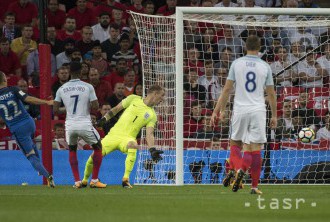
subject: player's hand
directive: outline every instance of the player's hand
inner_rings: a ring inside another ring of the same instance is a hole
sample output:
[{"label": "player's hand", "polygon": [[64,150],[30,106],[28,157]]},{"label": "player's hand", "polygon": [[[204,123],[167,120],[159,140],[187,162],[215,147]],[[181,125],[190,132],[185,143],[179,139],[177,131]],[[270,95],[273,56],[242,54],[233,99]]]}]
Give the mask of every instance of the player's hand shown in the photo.
[{"label": "player's hand", "polygon": [[158,150],[154,147],[153,147],[149,149],[149,151],[153,161],[159,161],[163,159],[161,155],[159,155],[164,153],[164,152],[160,150]]},{"label": "player's hand", "polygon": [[46,103],[47,105],[52,106],[54,104],[54,100],[47,100]]},{"label": "player's hand", "polygon": [[218,118],[217,114],[214,112],[213,111],[210,122],[211,126],[214,126],[215,125]]},{"label": "player's hand", "polygon": [[277,117],[272,117],[270,121],[270,126],[273,130],[274,129],[277,127]]}]

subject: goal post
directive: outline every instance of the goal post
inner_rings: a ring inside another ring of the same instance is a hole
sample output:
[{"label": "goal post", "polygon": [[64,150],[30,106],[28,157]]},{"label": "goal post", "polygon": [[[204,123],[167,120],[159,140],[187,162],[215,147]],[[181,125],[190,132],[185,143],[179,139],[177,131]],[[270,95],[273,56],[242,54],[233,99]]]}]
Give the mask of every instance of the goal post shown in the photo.
[{"label": "goal post", "polygon": [[[287,36],[299,27],[309,28],[308,33],[329,31],[330,21],[328,8],[307,9],[299,8],[225,8],[177,7],[175,15],[166,17],[162,16],[148,15],[130,12],[136,25],[141,49],[143,78],[145,90],[153,84],[163,85],[166,92],[166,102],[156,107],[159,118],[155,138],[157,146],[164,150],[163,160],[158,162],[151,161],[143,138],[139,154],[135,184],[172,185],[195,184],[208,184],[221,183],[222,179],[226,172],[226,167],[229,156],[228,141],[230,125],[221,124],[219,138],[208,138],[205,132],[204,139],[195,135],[189,135],[189,118],[196,100],[202,111],[200,113],[203,130],[216,101],[222,90],[215,92],[213,88],[204,87],[204,93],[200,91],[196,92],[189,88],[184,88],[185,84],[190,83],[192,76],[190,72],[198,73],[198,83],[202,84],[201,77],[211,69],[206,67],[211,63],[213,74],[217,71],[215,86],[221,88],[220,79],[220,70],[224,69],[228,73],[229,67],[223,66],[222,62],[226,63],[221,56],[225,50],[230,51],[226,58],[235,59],[244,55],[244,41],[238,41],[226,42],[225,26],[230,28],[234,37],[239,36],[251,27],[263,33],[265,48],[259,55],[270,64],[275,63],[278,56],[275,51],[269,52],[269,48],[276,50],[274,41],[280,39],[280,45],[288,51],[291,50],[291,45],[285,45],[287,41],[294,41]],[[267,166],[263,166],[262,180],[283,183],[306,183],[302,175],[313,177],[320,171],[324,174],[330,174],[330,160],[329,141],[319,140],[312,144],[302,144],[292,138],[284,139],[285,131],[280,133],[281,140],[276,138],[277,132],[268,132],[269,141],[264,150],[263,155]],[[283,63],[281,67],[274,66],[272,70],[274,79],[287,78],[299,84],[288,87],[285,83],[276,87],[279,100],[278,106],[282,116],[283,102],[289,100],[293,108],[297,108],[299,93],[306,92],[313,105],[308,107],[317,108],[317,118],[323,119],[325,111],[328,107],[330,96],[329,88],[323,87],[319,85],[302,87],[303,78],[297,75],[298,69],[308,56],[317,53],[323,55],[323,46],[328,44],[330,37],[324,42],[320,42],[321,35],[314,39],[308,35],[309,46],[300,41],[300,48],[304,47],[303,52],[297,54],[291,53],[287,63]],[[265,35],[273,28],[281,31],[285,29],[287,35],[276,37]],[[199,30],[200,34],[185,33],[192,26]],[[190,54],[199,58],[196,64],[190,64]],[[324,80],[330,77],[330,67],[321,67],[329,72],[329,76],[323,76]],[[305,52],[310,45],[314,45],[312,51]],[[205,36],[210,38],[207,42],[202,41]],[[306,170],[314,168],[313,175]],[[316,93],[314,89],[323,90],[322,93]],[[210,28],[214,34],[206,33]],[[221,41],[225,43],[220,51]],[[274,42],[267,45],[270,38]],[[322,178],[321,183],[327,183]],[[308,19],[301,19],[303,15]],[[314,183],[321,182],[315,179]],[[239,48],[240,52],[235,52]],[[319,125],[324,126],[324,122]]]}]

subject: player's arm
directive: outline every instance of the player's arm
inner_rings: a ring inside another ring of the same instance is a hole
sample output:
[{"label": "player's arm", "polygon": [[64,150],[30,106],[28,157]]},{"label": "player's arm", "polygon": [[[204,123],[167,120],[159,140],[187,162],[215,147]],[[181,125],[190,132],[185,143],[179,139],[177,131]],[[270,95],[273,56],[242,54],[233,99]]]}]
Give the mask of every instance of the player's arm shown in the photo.
[{"label": "player's arm", "polygon": [[115,116],[122,110],[124,109],[122,102],[121,102],[116,106],[114,107],[108,112],[99,120],[98,120],[96,124],[97,126],[101,126],[106,122],[108,121]]},{"label": "player's arm", "polygon": [[233,80],[227,79],[223,90],[218,100],[215,108],[212,114],[211,120],[211,124],[214,125],[216,120],[219,113],[220,111],[220,120],[222,121],[224,117],[224,112],[228,102],[230,92],[231,92],[233,88],[234,82]]},{"label": "player's arm", "polygon": [[91,110],[98,110],[99,108],[99,104],[98,100],[93,100],[95,101],[91,101],[90,105],[91,103]]},{"label": "player's arm", "polygon": [[65,107],[61,107],[61,102],[55,101],[54,102],[53,107],[53,111],[55,115],[63,114],[67,112],[66,111]]},{"label": "player's arm", "polygon": [[270,124],[271,128],[276,128],[277,124],[277,108],[276,104],[277,102],[275,90],[273,85],[269,85],[267,86],[266,87],[266,92],[268,96],[268,99],[271,110],[271,113],[272,115]]},{"label": "player's arm", "polygon": [[45,100],[41,99],[31,96],[27,96],[26,98],[25,96],[24,102],[31,103],[29,104],[42,105],[47,105],[52,106],[54,102],[53,100]]}]

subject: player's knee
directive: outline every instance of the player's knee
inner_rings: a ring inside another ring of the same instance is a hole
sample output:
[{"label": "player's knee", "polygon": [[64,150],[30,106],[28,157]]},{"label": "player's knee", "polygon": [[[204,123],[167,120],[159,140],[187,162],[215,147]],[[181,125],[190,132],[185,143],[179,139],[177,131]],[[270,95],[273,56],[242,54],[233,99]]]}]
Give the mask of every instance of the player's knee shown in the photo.
[{"label": "player's knee", "polygon": [[36,154],[34,153],[36,152],[32,149],[30,152],[25,155],[28,159],[29,157],[30,156]]},{"label": "player's knee", "polygon": [[138,146],[136,142],[130,141],[129,143],[128,141],[127,148],[130,149],[138,149]]},{"label": "player's knee", "polygon": [[93,149],[96,150],[102,150],[102,145],[100,141],[96,142],[98,143],[92,145]]},{"label": "player's knee", "polygon": [[73,152],[77,151],[77,145],[69,145],[69,151],[75,151]]}]

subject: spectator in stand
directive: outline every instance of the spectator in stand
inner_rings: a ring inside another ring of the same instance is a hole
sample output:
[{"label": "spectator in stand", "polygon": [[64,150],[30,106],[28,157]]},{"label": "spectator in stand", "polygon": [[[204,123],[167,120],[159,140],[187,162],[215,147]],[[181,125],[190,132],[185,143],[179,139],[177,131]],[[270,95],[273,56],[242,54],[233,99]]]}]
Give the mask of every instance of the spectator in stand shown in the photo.
[{"label": "spectator in stand", "polygon": [[[30,115],[31,117],[35,119],[39,118],[40,112],[40,111],[38,106],[33,104],[27,103],[23,101],[23,103],[22,101],[24,107]],[[24,79],[20,79],[17,83],[17,87],[22,91],[27,94],[29,94],[28,91],[28,84]]]},{"label": "spectator in stand", "polygon": [[4,17],[4,21],[5,23],[0,30],[0,37],[6,37],[9,41],[10,44],[13,39],[21,37],[21,31],[19,27],[15,25],[15,14],[11,12],[7,12]]},{"label": "spectator in stand", "polygon": [[194,101],[191,106],[190,115],[189,117],[184,120],[184,138],[189,138],[194,137],[194,136],[199,130],[203,129],[204,124],[203,121],[201,105],[197,102],[199,101]]},{"label": "spectator in stand", "polygon": [[200,59],[205,60],[209,60],[211,59],[216,62],[219,61],[219,50],[222,51],[218,48],[218,44],[215,41],[215,37],[214,39],[215,34],[215,30],[212,28],[206,28],[203,33],[202,38],[200,41],[195,42],[195,47],[197,48],[201,55]]},{"label": "spectator in stand", "polygon": [[8,11],[7,10],[9,6],[12,2],[7,0],[0,0],[0,26],[1,28],[4,24],[4,20],[3,22],[4,16]]},{"label": "spectator in stand", "polygon": [[82,62],[81,67],[81,74],[80,79],[83,81],[88,82],[89,78],[90,65],[88,63],[84,62]]},{"label": "spectator in stand", "polygon": [[93,54],[92,60],[91,63],[91,68],[93,68],[97,69],[101,77],[102,77],[109,73],[109,67],[108,63],[102,56],[102,50],[101,46],[100,41],[96,40],[94,43],[92,50]]},{"label": "spectator in stand", "polygon": [[[288,53],[288,61],[289,59],[290,63],[292,63],[296,61],[298,61],[298,59],[302,57],[304,53],[302,49],[304,48],[300,45],[300,43],[298,42],[293,42],[292,44],[291,42],[290,53]],[[297,65],[294,69],[297,73],[298,71],[298,66]]]},{"label": "spectator in stand", "polygon": [[91,68],[89,74],[89,83],[94,87],[96,95],[100,104],[101,104],[105,103],[108,97],[111,96],[113,91],[110,84],[106,81],[101,81],[100,79],[100,75],[97,69],[93,68]]},{"label": "spectator in stand", "polygon": [[13,52],[10,48],[10,44],[8,39],[4,37],[3,37],[1,38],[0,39],[0,70],[8,75],[14,75],[18,78],[17,79],[21,77],[22,73],[21,66],[20,62],[15,52]]},{"label": "spectator in stand", "polygon": [[229,47],[225,47],[221,50],[220,55],[220,61],[213,66],[216,68],[221,68],[228,69],[228,71],[230,67],[232,62],[233,62],[233,53],[231,48]]},{"label": "spectator in stand", "polygon": [[133,2],[133,4],[126,9],[129,10],[130,10],[134,12],[140,13],[144,13],[144,11],[145,11],[143,6],[142,5],[142,0],[132,0]]},{"label": "spectator in stand", "polygon": [[189,49],[195,47],[195,43],[201,42],[202,36],[200,30],[200,29],[198,26],[198,22],[194,21],[185,20],[184,23],[185,23],[184,36],[184,49]]},{"label": "spectator in stand", "polygon": [[204,63],[199,60],[200,54],[197,48],[193,47],[191,48],[189,48],[187,53],[188,55],[188,59],[187,64],[188,62],[188,67],[186,68],[190,69],[194,68],[198,70],[198,74],[199,76],[203,76],[204,74]]},{"label": "spectator in stand", "polygon": [[98,40],[102,43],[108,39],[109,39],[110,35],[110,14],[107,12],[103,12],[98,15],[99,21],[99,23],[93,26],[92,27],[93,31],[93,35],[92,39],[94,40]]},{"label": "spectator in stand", "polygon": [[75,7],[76,5],[76,0],[59,0],[59,8],[64,11],[67,12],[71,9]]},{"label": "spectator in stand", "polygon": [[313,0],[301,0],[299,4],[299,8],[319,8],[319,7],[316,3],[315,4]]},{"label": "spectator in stand", "polygon": [[166,5],[163,6],[159,8],[156,14],[158,15],[167,16],[175,14],[175,9],[177,4],[177,0],[166,0]]},{"label": "spectator in stand", "polygon": [[96,18],[94,15],[94,14],[93,10],[87,7],[87,1],[85,0],[76,0],[76,7],[73,8],[68,11],[67,16],[75,18],[76,22],[76,28],[77,30],[81,30],[84,26],[93,26],[96,22]]},{"label": "spectator in stand", "polygon": [[299,103],[297,110],[299,111],[301,115],[302,123],[305,126],[315,128],[319,128],[321,120],[321,119],[316,113],[314,109],[312,108],[307,107],[307,105],[309,101],[309,95],[307,92],[303,92],[301,93],[300,93],[298,101]]},{"label": "spectator in stand", "polygon": [[57,81],[54,82],[52,86],[52,94],[55,99],[55,97],[56,93],[59,88],[64,84],[69,81],[70,77],[69,70],[67,67],[60,67],[57,71],[57,77],[58,77]]},{"label": "spectator in stand", "polygon": [[214,7],[238,7],[238,4],[234,3],[230,0],[223,0],[219,3],[214,5]]},{"label": "spectator in stand", "polygon": [[54,124],[53,129],[54,134],[52,146],[53,149],[64,150],[68,150],[69,148],[69,147],[65,139],[65,127],[63,123],[59,122]]},{"label": "spectator in stand", "polygon": [[10,12],[14,13],[16,16],[16,24],[22,27],[26,26],[27,25],[31,25],[32,27],[37,24],[38,9],[36,5],[35,4],[30,2],[27,0],[19,0],[10,4],[7,11]]},{"label": "spectator in stand", "polygon": [[186,92],[187,93],[191,96],[192,96],[194,100],[198,100],[199,104],[203,107],[207,106],[206,105],[206,90],[204,86],[199,84],[198,83],[198,77],[197,70],[195,69],[189,69],[188,76],[187,74],[188,81],[185,82],[183,87]]},{"label": "spectator in stand", "polygon": [[154,15],[155,13],[155,3],[153,1],[149,0],[147,0],[144,4],[144,13],[150,15]]},{"label": "spectator in stand", "polygon": [[113,9],[112,12],[111,24],[112,23],[117,24],[120,28],[121,31],[124,27],[128,26],[127,25],[126,20],[124,16],[124,12],[121,10],[117,9]]},{"label": "spectator in stand", "polygon": [[112,88],[115,88],[116,83],[123,83],[124,81],[124,75],[128,72],[128,68],[126,59],[124,58],[119,58],[117,62],[115,71],[104,77],[104,80],[109,82]]},{"label": "spectator in stand", "polygon": [[143,84],[139,82],[140,83],[138,83],[134,86],[133,93],[134,94],[142,97],[143,95]]},{"label": "spectator in stand", "polygon": [[90,115],[91,117],[91,121],[93,126],[97,131],[99,134],[101,139],[105,137],[106,133],[105,135],[103,128],[98,126],[97,123],[97,117],[96,115],[91,113]]},{"label": "spectator in stand", "polygon": [[102,51],[106,53],[108,62],[109,61],[111,61],[112,57],[116,52],[120,51],[119,37],[120,33],[120,27],[116,24],[112,24],[110,25],[109,34],[109,38],[103,42],[101,43]]},{"label": "spectator in stand", "polygon": [[200,7],[201,4],[199,3],[202,1],[198,0],[190,0],[188,6],[191,7]]},{"label": "spectator in stand", "polygon": [[281,6],[281,1],[279,0],[255,0],[255,4],[258,6],[263,7],[277,7]]},{"label": "spectator in stand", "polygon": [[241,38],[235,37],[234,37],[233,33],[233,29],[231,26],[227,25],[226,24],[224,31],[224,38],[219,40],[218,45],[219,52],[223,50],[223,48],[227,47],[231,48],[233,53],[233,57],[236,59],[242,56],[244,52],[245,47],[245,43]]},{"label": "spectator in stand", "polygon": [[64,11],[59,9],[59,5],[58,0],[49,0],[47,10],[46,8],[45,14],[47,18],[48,27],[55,27],[56,30],[60,30],[65,22],[66,15]]},{"label": "spectator in stand", "polygon": [[205,75],[200,77],[199,76],[198,83],[199,84],[205,87],[206,91],[206,101],[207,107],[212,108],[213,108],[214,104],[214,102],[216,102],[221,92],[220,91],[221,88],[220,87],[218,79],[214,72],[213,61],[211,60],[206,60],[205,63]]},{"label": "spectator in stand", "polygon": [[221,90],[221,92],[225,84],[226,80],[228,76],[229,69],[223,68],[219,68],[217,71],[217,75],[219,83]]},{"label": "spectator in stand", "polygon": [[[316,62],[316,53],[312,52],[314,53],[309,54],[304,61],[299,63],[298,66],[298,71],[300,79],[300,84],[301,86],[306,88],[317,87],[323,87],[323,78],[328,76],[328,74],[326,70],[322,68],[320,64]],[[306,52],[307,53],[311,52],[314,49],[311,47],[307,47]]]},{"label": "spectator in stand", "polygon": [[316,134],[316,138],[319,139],[326,140],[330,141],[330,112],[328,112],[325,116],[324,121],[325,125],[324,127],[319,129]]},{"label": "spectator in stand", "polygon": [[125,33],[123,33],[120,38],[120,43],[119,41],[120,46],[120,50],[113,55],[111,59],[111,66],[114,67],[115,67],[116,64],[118,59],[121,58],[125,58],[128,64],[128,68],[131,69],[133,69],[137,74],[139,70],[139,61],[137,55],[132,51],[134,50],[129,49],[130,43],[129,35]]},{"label": "spectator in stand", "polygon": [[68,16],[66,19],[62,30],[59,30],[57,33],[57,37],[55,37],[61,41],[64,41],[69,38],[73,39],[76,41],[80,40],[82,38],[80,32],[76,30],[76,19],[73,17]]},{"label": "spectator in stand", "polygon": [[290,136],[289,139],[293,140],[297,140],[299,131],[303,128],[306,127],[307,127],[303,122],[303,118],[305,114],[306,113],[299,111],[301,110],[293,110],[292,113],[292,127],[290,132]]},{"label": "spectator in stand", "polygon": [[64,51],[60,53],[56,56],[56,62],[57,68],[61,67],[64,63],[70,63],[71,61],[70,56],[74,47],[75,41],[73,39],[69,38],[64,41]]},{"label": "spectator in stand", "polygon": [[285,140],[289,140],[291,137],[291,131],[293,127],[292,118],[292,101],[288,100],[285,100],[283,103],[283,114],[281,118],[279,118],[277,123],[278,123],[275,134],[275,139],[276,141]]},{"label": "spectator in stand", "polygon": [[76,42],[75,46],[79,49],[83,57],[86,53],[87,53],[91,51],[94,45],[94,41],[92,39],[93,35],[93,31],[91,27],[89,26],[84,26],[82,29],[82,39]]},{"label": "spectator in stand", "polygon": [[2,142],[14,139],[12,134],[11,133],[9,129],[6,125],[3,119],[1,117],[0,119],[0,142]]},{"label": "spectator in stand", "polygon": [[214,3],[214,0],[203,0],[202,3],[202,5],[200,6],[205,7],[214,7],[215,4],[219,2],[216,0]]},{"label": "spectator in stand", "polygon": [[324,84],[329,84],[324,86],[327,87],[329,87],[330,82],[329,78],[330,74],[330,43],[327,43],[322,47],[323,51],[323,55],[316,60],[317,63],[320,64],[321,68],[327,71],[328,75],[327,82]]},{"label": "spectator in stand", "polygon": [[[308,46],[314,48],[318,46],[318,40],[316,36],[308,31],[306,27],[300,26],[302,27],[297,27],[296,29],[292,29],[292,30],[289,34],[289,38],[291,43],[295,42],[299,42],[301,46],[305,47],[302,49],[305,50],[306,50]],[[298,17],[297,16],[296,21],[300,22],[301,21],[307,21],[307,18],[303,17]]]},{"label": "spectator in stand", "polygon": [[13,52],[15,52],[18,57],[20,61],[20,64],[25,67],[28,55],[33,51],[37,49],[37,45],[36,41],[32,40],[33,30],[33,28],[29,25],[22,27],[22,37],[17,38],[12,41],[11,44],[11,48]]},{"label": "spectator in stand", "polygon": [[95,16],[97,16],[101,14],[99,13],[106,12],[110,14],[108,15],[112,15],[112,12],[114,8],[117,8],[123,10],[121,11],[126,11],[126,6],[119,2],[115,0],[107,0],[107,4],[101,4],[95,7],[94,12]]},{"label": "spectator in stand", "polygon": [[125,88],[124,93],[126,97],[132,94],[133,94],[133,92],[135,85],[136,81],[135,83],[136,78],[134,70],[129,70],[124,76],[124,83],[123,81]]},{"label": "spectator in stand", "polygon": [[122,100],[126,98],[126,97],[124,93],[125,91],[125,87],[124,83],[119,82],[115,84],[113,95],[110,96],[107,100],[107,102],[112,106],[110,107],[114,107],[119,104]]},{"label": "spectator in stand", "polygon": [[221,137],[220,130],[216,127],[211,125],[211,115],[212,114],[208,113],[204,116],[203,123],[204,127],[203,128],[198,130],[194,137],[198,139],[205,139],[213,141],[215,138],[215,140],[219,140]]},{"label": "spectator in stand", "polygon": [[[102,129],[105,134],[106,136],[110,130],[115,124],[122,113],[121,111],[120,114],[118,114],[102,125]],[[102,104],[100,110],[101,118],[110,111],[112,107],[111,106],[109,103],[105,102],[106,103]]]},{"label": "spectator in stand", "polygon": [[[275,49],[275,54],[278,59],[278,60],[270,64],[271,70],[272,68],[272,73],[276,74],[283,70],[286,67],[290,65],[290,61],[288,59],[287,48],[283,47],[278,47],[276,48]],[[276,85],[285,87],[292,86],[293,86],[293,82],[296,82],[297,77],[297,73],[292,68],[285,71],[280,75],[278,76],[274,76]]]},{"label": "spectator in stand", "polygon": [[56,56],[64,50],[63,42],[57,39],[56,36],[56,30],[54,26],[50,26],[52,27],[47,27],[47,38],[46,43],[50,45],[51,49],[51,53],[55,56]]},{"label": "spectator in stand", "polygon": [[[29,77],[33,72],[35,72],[40,73],[39,58],[39,53],[38,48],[30,53],[29,54],[27,58],[27,73]],[[52,54],[50,55],[51,59],[51,75],[54,76],[56,72],[57,67],[56,64],[56,59],[54,55]]]}]

